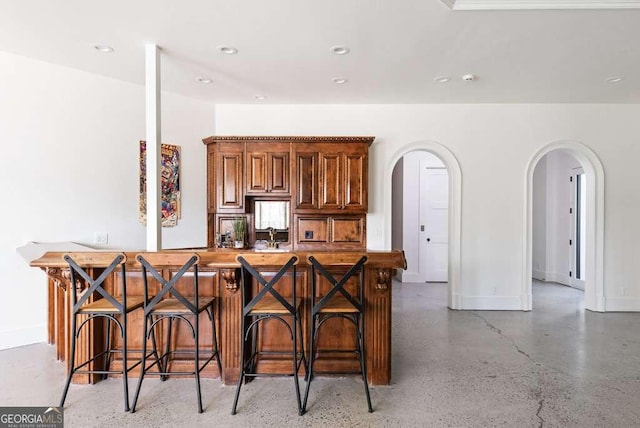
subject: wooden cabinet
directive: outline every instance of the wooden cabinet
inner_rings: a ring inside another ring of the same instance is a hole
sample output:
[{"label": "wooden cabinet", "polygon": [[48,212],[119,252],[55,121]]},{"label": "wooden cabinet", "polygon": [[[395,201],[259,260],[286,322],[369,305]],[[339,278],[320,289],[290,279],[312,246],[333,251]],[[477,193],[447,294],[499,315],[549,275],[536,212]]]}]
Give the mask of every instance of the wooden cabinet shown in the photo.
[{"label": "wooden cabinet", "polygon": [[251,219],[254,214],[256,200],[280,200],[289,201],[289,217],[291,244],[293,248],[325,248],[366,249],[366,215],[368,207],[368,149],[374,137],[242,137],[224,136],[207,138],[203,140],[207,147],[208,246],[213,246],[216,234],[224,232],[224,225],[219,222],[222,217],[241,214]]},{"label": "wooden cabinet", "polygon": [[318,210],[318,186],[319,182],[318,175],[318,152],[295,151],[295,166],[296,170],[295,185],[294,212],[312,212]]},{"label": "wooden cabinet", "polygon": [[363,215],[335,216],[315,215],[303,215],[294,215],[295,231],[295,240],[294,244],[295,248],[308,250],[333,249],[357,249],[366,247],[366,217]]},{"label": "wooden cabinet", "polygon": [[227,212],[244,212],[244,164],[243,160],[244,156],[244,145],[241,143],[220,143],[217,149],[215,157],[216,179],[215,191],[217,194],[217,207],[218,211]]},{"label": "wooden cabinet", "polygon": [[290,172],[291,168],[290,157],[290,149],[291,145],[288,143],[278,143],[274,144],[262,143],[246,143],[246,161],[247,165],[246,170],[246,195],[290,195]]},{"label": "wooden cabinet", "polygon": [[368,172],[367,165],[368,160],[366,151],[358,150],[348,151],[324,151],[319,153],[319,210],[343,210],[355,212],[367,212],[367,176]]},{"label": "wooden cabinet", "polygon": [[368,169],[368,143],[357,143],[345,145],[326,143],[317,143],[300,147],[295,149],[296,171],[294,211],[298,213],[327,212],[342,212],[367,213]]}]

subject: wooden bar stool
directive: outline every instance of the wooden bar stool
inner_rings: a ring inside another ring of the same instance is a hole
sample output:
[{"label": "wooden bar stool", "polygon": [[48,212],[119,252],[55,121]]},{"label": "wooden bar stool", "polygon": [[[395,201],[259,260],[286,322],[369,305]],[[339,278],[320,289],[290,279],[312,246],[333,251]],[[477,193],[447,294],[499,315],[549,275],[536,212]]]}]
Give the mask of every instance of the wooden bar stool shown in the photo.
[{"label": "wooden bar stool", "polygon": [[[160,375],[163,381],[170,375],[191,375],[195,377],[198,407],[198,412],[203,413],[200,379],[200,373],[215,357],[221,376],[222,371],[217,341],[214,311],[214,297],[199,297],[198,268],[199,256],[193,253],[177,252],[139,253],[135,259],[141,264],[144,284],[144,298],[143,357],[142,368],[131,412],[135,410],[141,387],[145,375]],[[172,324],[174,320],[183,321],[188,327],[194,339],[194,350],[171,349],[171,338]],[[212,349],[201,350],[199,342],[199,315],[205,311],[211,323],[212,335]],[[177,354],[194,355],[194,371],[169,371],[170,358]],[[158,356],[157,349],[154,338],[154,330],[165,318],[168,322],[164,354]],[[176,288],[178,283],[190,270],[193,278],[193,296],[186,296]],[[160,284],[161,290],[153,297],[149,299],[149,274]],[[161,266],[182,266],[167,280],[161,275]],[[152,338],[154,361],[147,366],[147,339]],[[203,353],[206,359],[201,365],[200,358]],[[149,371],[155,366],[157,371]]]},{"label": "wooden bar stool", "polygon": [[[309,349],[309,368],[302,411],[306,411],[309,390],[314,374],[339,374],[360,373],[363,380],[367,403],[369,412],[373,412],[368,386],[365,347],[365,308],[364,291],[365,285],[364,266],[367,261],[366,255],[358,254],[318,254],[306,256],[311,267],[311,333]],[[323,324],[332,318],[341,318],[353,323],[355,330],[355,349],[314,349],[318,336],[318,331]],[[340,352],[355,353],[359,358],[360,372],[328,371],[319,372],[314,370],[314,364],[319,353],[338,353]],[[333,274],[326,269],[325,265],[349,270],[337,281]],[[318,279],[323,278],[331,285],[327,292],[323,293],[318,284]],[[354,293],[350,293],[344,288],[353,277],[357,280],[350,282],[358,288]]]},{"label": "wooden bar stool", "polygon": [[[241,288],[242,298],[241,339],[241,372],[239,377],[234,401],[231,414],[235,414],[241,387],[246,377],[271,376],[293,376],[298,409],[299,415],[303,414],[298,376],[301,364],[307,369],[307,362],[304,354],[303,335],[300,311],[302,299],[296,296],[296,266],[298,262],[298,258],[289,254],[241,254],[236,257],[242,268],[242,284]],[[280,351],[276,350],[266,351],[257,349],[261,324],[270,320],[276,320],[282,323],[289,332],[292,342],[292,351]],[[292,360],[292,371],[280,373],[257,373],[257,366],[262,355],[290,355]],[[275,287],[286,276],[291,278],[290,297],[283,297],[284,291],[278,292]],[[269,268],[277,269],[275,275],[268,282],[259,271]],[[257,282],[258,292],[252,295],[253,279]],[[251,346],[247,345],[251,340]]]},{"label": "wooden bar stool", "polygon": [[[128,363],[127,332],[127,314],[143,306],[143,297],[127,296],[125,268],[126,257],[125,253],[103,252],[88,252],[86,253],[69,253],[64,255],[64,259],[69,265],[73,304],[71,317],[72,323],[71,350],[69,363],[70,367],[66,383],[60,403],[60,407],[64,406],[69,387],[74,374],[102,374],[103,378],[110,374],[121,374],[123,381],[125,411],[129,411],[128,372],[138,365],[140,361],[129,368]],[[101,318],[105,319],[107,327],[105,341],[105,349],[90,359],[76,365],[75,361],[77,341],[83,327],[93,320]],[[112,274],[120,267],[122,282],[121,295],[117,296],[107,291],[104,286],[112,280]],[[118,328],[123,341],[122,349],[113,349],[111,338],[111,328],[112,322]],[[111,355],[119,352],[122,356],[122,370],[110,370]],[[79,299],[76,282],[84,281],[88,288]],[[97,279],[92,279],[85,269],[98,269],[103,270]],[[102,357],[102,369],[97,369],[97,360]],[[95,292],[103,297],[90,301],[94,297]],[[78,324],[78,320],[81,316],[85,318]]]}]

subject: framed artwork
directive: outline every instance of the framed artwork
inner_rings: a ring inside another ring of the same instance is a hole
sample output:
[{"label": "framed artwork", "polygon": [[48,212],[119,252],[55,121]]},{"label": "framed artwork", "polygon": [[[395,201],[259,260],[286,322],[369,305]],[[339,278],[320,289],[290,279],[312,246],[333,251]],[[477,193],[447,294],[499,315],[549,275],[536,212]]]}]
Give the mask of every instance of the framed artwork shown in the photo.
[{"label": "framed artwork", "polygon": [[[175,145],[165,144],[161,144],[161,195],[162,227],[175,227],[181,215],[180,180],[180,147]],[[139,221],[146,226],[146,141],[140,141],[139,146]]]}]

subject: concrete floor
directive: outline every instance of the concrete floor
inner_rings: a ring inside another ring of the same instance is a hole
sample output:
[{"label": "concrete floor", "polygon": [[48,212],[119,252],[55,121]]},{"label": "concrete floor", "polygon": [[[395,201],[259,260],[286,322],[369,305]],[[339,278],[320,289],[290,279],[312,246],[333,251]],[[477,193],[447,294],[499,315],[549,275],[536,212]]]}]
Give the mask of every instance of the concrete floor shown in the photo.
[{"label": "concrete floor", "polygon": [[[121,381],[113,379],[91,386],[72,385],[65,408],[65,424],[69,427],[135,426],[140,427],[250,426],[369,427],[640,427],[640,313],[594,313],[583,310],[581,291],[552,284],[534,284],[534,312],[454,311],[446,309],[446,284],[396,284],[393,293],[393,385],[370,388],[375,413],[368,414],[361,382],[351,378],[315,380],[310,394],[308,414],[297,416],[291,379],[259,379],[243,387],[237,415],[230,414],[235,387],[222,385],[218,379],[205,379],[202,384],[205,413],[197,414],[194,382],[190,380],[170,380],[163,383],[153,378],[145,381],[136,414],[122,412]],[[47,345],[38,344],[0,352],[0,405],[57,405],[64,383],[64,364],[55,361],[53,349]],[[137,382],[135,378],[131,383],[132,394]]]}]

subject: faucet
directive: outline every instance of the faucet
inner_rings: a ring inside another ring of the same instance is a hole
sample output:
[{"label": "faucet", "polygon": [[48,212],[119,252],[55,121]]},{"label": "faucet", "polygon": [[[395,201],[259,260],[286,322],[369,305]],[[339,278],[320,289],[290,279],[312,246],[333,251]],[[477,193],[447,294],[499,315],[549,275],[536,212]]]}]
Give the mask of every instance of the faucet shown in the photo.
[{"label": "faucet", "polygon": [[277,248],[277,243],[275,240],[276,231],[273,227],[269,227],[265,230],[267,230],[269,234],[269,240],[267,243],[267,248],[274,249],[272,248]]}]

